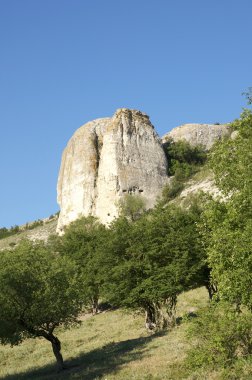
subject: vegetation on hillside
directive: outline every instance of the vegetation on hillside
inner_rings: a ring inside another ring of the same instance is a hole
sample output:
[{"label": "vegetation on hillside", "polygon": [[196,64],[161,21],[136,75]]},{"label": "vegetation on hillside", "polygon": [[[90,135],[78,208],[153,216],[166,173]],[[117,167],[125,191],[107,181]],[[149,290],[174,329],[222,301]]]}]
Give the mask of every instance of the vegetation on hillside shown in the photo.
[{"label": "vegetation on hillside", "polygon": [[[149,333],[142,324],[144,316],[140,313],[129,312],[119,309],[117,310],[108,310],[93,316],[89,314],[81,317],[79,325],[68,330],[57,328],[55,333],[62,343],[62,350],[65,360],[66,370],[56,373],[50,346],[45,339],[30,339],[18,346],[0,346],[0,379],[11,380],[104,380],[148,380],[153,379],[158,380],[185,379],[187,371],[183,364],[187,352],[190,347],[190,343],[186,337],[187,323],[180,323],[176,328],[166,332]],[[180,295],[178,299],[177,312],[179,317],[186,321],[191,309],[196,310],[207,305],[207,293],[203,287]],[[197,379],[202,380],[203,376]]]},{"label": "vegetation on hillside", "polygon": [[62,326],[69,327],[77,322],[77,318],[82,306],[82,301],[79,278],[76,274],[77,270],[74,262],[66,257],[62,257],[47,248],[45,244],[41,242],[33,243],[26,240],[20,244],[10,253],[7,251],[1,253],[0,280],[0,339],[1,343],[15,345],[28,338],[42,337],[49,341],[52,345],[53,352],[56,358],[59,369],[64,368],[63,359],[61,353],[61,344],[58,338],[54,334],[55,327]]},{"label": "vegetation on hillside", "polygon": [[185,140],[178,141],[176,142],[171,139],[169,139],[165,142],[164,146],[168,163],[168,175],[173,176],[174,174],[177,178],[184,179],[189,177],[197,171],[199,167],[205,163],[207,158],[207,154],[205,150],[202,146],[192,146]]},{"label": "vegetation on hillside", "polygon": [[198,146],[192,147],[187,141],[183,140],[176,142],[169,138],[164,145],[164,147],[168,163],[168,175],[173,177],[169,184],[164,187],[163,189],[161,202],[166,203],[173,199],[181,193],[184,188],[186,182],[190,177],[198,172],[207,161],[207,153],[202,146]]},{"label": "vegetation on hillside", "polygon": [[[116,316],[124,321],[130,309],[139,314],[138,323],[147,327],[147,331],[172,336],[175,327],[181,320],[184,331],[189,330],[187,356],[180,363],[180,369],[172,378],[205,378],[202,374],[217,372],[217,379],[250,379],[252,371],[251,357],[252,351],[252,275],[252,112],[246,109],[232,126],[237,132],[235,138],[218,142],[209,155],[209,165],[214,174],[216,182],[223,195],[220,199],[195,196],[185,208],[174,204],[166,195],[153,210],[145,211],[144,203],[132,195],[127,196],[121,206],[121,215],[108,229],[93,218],[83,218],[66,227],[64,236],[52,236],[47,243],[33,243],[25,241],[10,251],[3,251],[0,256],[0,341],[4,344],[17,344],[29,337],[42,336],[51,342],[59,367],[63,367],[59,341],[53,333],[60,326],[68,327],[77,322],[79,313],[89,311],[96,316],[105,305],[121,309]],[[206,160],[205,153],[199,148],[188,148],[187,143],[168,145],[171,173],[180,184],[199,168]],[[203,285],[207,287],[211,301],[200,310],[179,317],[176,313],[177,299],[184,293]],[[150,375],[149,379],[162,379],[166,378]],[[111,326],[107,326],[106,334],[110,334]],[[96,379],[94,372],[90,379]]]},{"label": "vegetation on hillside", "polygon": [[12,236],[16,235],[20,233],[20,235],[23,231],[27,231],[32,230],[38,227],[44,225],[42,224],[48,223],[57,218],[58,214],[58,213],[55,214],[53,214],[48,218],[49,219],[44,221],[40,219],[34,221],[30,223],[27,222],[24,226],[20,226],[16,225],[9,228],[4,227],[0,228],[0,240]]},{"label": "vegetation on hillside", "polygon": [[199,338],[198,346],[192,352],[192,363],[196,365],[218,367],[222,368],[225,378],[250,378],[252,370],[250,366],[250,375],[246,377],[242,370],[251,362],[252,346],[252,300],[251,296],[252,292],[252,148],[252,112],[246,109],[242,114],[240,119],[233,122],[233,128],[238,132],[234,139],[230,139],[216,145],[211,155],[210,165],[215,175],[216,183],[226,197],[225,199],[211,200],[206,203],[199,226],[203,246],[205,250],[208,264],[211,269],[211,281],[217,290],[215,300],[219,306],[213,305],[209,311],[204,311],[194,331]]}]

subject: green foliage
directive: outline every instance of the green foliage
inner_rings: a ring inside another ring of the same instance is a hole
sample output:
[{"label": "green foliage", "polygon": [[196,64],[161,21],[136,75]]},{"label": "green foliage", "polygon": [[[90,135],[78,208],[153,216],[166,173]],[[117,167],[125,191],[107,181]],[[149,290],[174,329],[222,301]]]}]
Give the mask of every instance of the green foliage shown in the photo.
[{"label": "green foliage", "polygon": [[62,358],[58,361],[60,355],[60,343],[53,333],[54,329],[58,326],[68,327],[75,323],[78,314],[81,309],[79,282],[76,272],[76,267],[73,262],[66,257],[61,257],[47,249],[44,243],[33,243],[29,241],[23,241],[12,251],[1,252],[0,259],[0,341],[3,345],[8,343],[13,345],[21,343],[25,339],[29,337],[43,337],[52,343],[53,349],[57,351],[57,361],[63,363]]},{"label": "green foliage", "polygon": [[163,204],[165,204],[179,195],[184,188],[185,181],[198,171],[206,161],[207,155],[204,149],[200,146],[193,147],[187,142],[183,140],[181,141],[175,142],[172,140],[168,140],[165,144],[165,150],[168,162],[168,175],[173,176],[172,180],[163,189],[162,193],[162,197],[160,201]]},{"label": "green foliage", "polygon": [[178,180],[184,180],[188,178],[197,171],[199,167],[205,163],[206,159],[206,153],[202,146],[198,146],[192,147],[189,143],[184,140],[176,142],[172,140],[168,140],[165,145],[165,151],[167,156],[168,164],[168,175],[175,175]]},{"label": "green foliage", "polygon": [[162,190],[162,193],[161,204],[165,204],[175,198],[176,198],[176,196],[180,194],[184,188],[184,183],[176,179],[176,177],[175,177],[170,184],[165,185]]},{"label": "green foliage", "polygon": [[252,311],[252,283],[251,279],[252,263],[252,149],[252,114],[249,110],[242,114],[241,119],[234,122],[233,126],[238,132],[236,138],[224,141],[216,146],[212,154],[210,164],[214,172],[216,180],[218,186],[227,197],[224,201],[213,201],[209,203],[204,214],[204,220],[202,229],[208,256],[209,265],[212,269],[212,274],[213,280],[217,283],[220,297],[234,303],[238,306],[241,304],[246,305]]},{"label": "green foliage", "polygon": [[252,134],[252,112],[246,109],[242,114],[240,119],[234,121],[231,126],[235,130],[237,131],[237,135],[235,138],[226,140],[216,145],[211,155],[210,164],[214,171],[217,184],[226,195],[237,190],[240,191],[247,191],[252,189],[252,152],[251,148]]},{"label": "green foliage", "polygon": [[5,238],[16,234],[20,231],[19,226],[15,225],[16,226],[13,226],[9,229],[8,229],[5,227],[0,228],[0,239],[4,239]]},{"label": "green foliage", "polygon": [[[31,230],[39,226],[43,225],[43,221],[39,219],[31,223],[25,223],[27,224],[23,227],[20,227],[16,225],[8,229],[9,228],[4,227],[0,228],[0,239],[2,239],[15,235],[24,230]],[[49,219],[51,220],[51,216]]]},{"label": "green foliage", "polygon": [[129,218],[129,220],[134,221],[136,220],[145,212],[146,208],[146,200],[141,196],[139,195],[127,194],[123,196],[119,202],[119,207],[120,215],[124,217]]},{"label": "green foliage", "polygon": [[43,225],[43,221],[39,219],[31,223],[26,223],[25,229],[27,230],[31,230],[39,226]]},{"label": "green foliage", "polygon": [[163,209],[157,209],[152,213],[145,215],[134,223],[129,223],[126,218],[121,218],[114,223],[111,228],[112,234],[108,245],[107,262],[111,269],[108,276],[106,286],[107,297],[113,304],[137,309],[141,308],[148,312],[153,309],[153,313],[161,313],[162,306],[166,308],[168,315],[173,312],[176,302],[177,295],[184,290],[194,286],[197,282],[202,265],[200,253],[200,249],[195,222],[195,215],[188,211],[172,206]]},{"label": "green foliage", "polygon": [[108,231],[98,220],[92,217],[88,217],[86,218],[82,218],[72,223],[66,227],[64,235],[60,238],[55,238],[57,239],[50,243],[64,256],[68,257],[76,263],[80,279],[82,290],[82,296],[86,304],[92,307],[94,313],[97,311],[98,303],[100,296],[101,285],[103,282],[103,272],[104,268],[103,263],[103,254],[107,239]]},{"label": "green foliage", "polygon": [[231,373],[233,374],[235,368],[241,360],[247,360],[252,352],[252,328],[251,313],[238,314],[229,304],[218,303],[213,305],[209,308],[203,309],[198,317],[192,320],[190,328],[190,336],[194,342],[194,347],[189,353],[187,361],[189,368],[193,369],[205,367],[210,367],[213,369],[222,368],[224,378],[241,378],[242,372],[239,373],[240,377],[230,377]]}]

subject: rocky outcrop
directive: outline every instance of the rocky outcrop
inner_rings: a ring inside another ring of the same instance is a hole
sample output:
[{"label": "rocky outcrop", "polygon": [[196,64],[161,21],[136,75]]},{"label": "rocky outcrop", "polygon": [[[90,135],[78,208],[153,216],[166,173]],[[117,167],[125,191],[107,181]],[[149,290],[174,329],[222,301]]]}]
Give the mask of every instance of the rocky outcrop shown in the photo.
[{"label": "rocky outcrop", "polygon": [[81,216],[92,215],[99,218],[102,223],[109,224],[118,214],[118,202],[126,194],[138,194],[145,198],[147,208],[153,207],[158,196],[167,180],[167,161],[160,141],[147,115],[139,111],[126,109],[119,109],[112,118],[97,119],[82,126],[73,135],[63,153],[57,189],[58,195],[58,202],[61,208],[57,229],[59,233],[64,226]]},{"label": "rocky outcrop", "polygon": [[230,136],[231,132],[230,128],[228,124],[185,124],[180,126],[173,129],[162,137],[162,141],[164,144],[167,140],[171,139],[174,141],[185,140],[193,146],[198,145],[202,145],[206,150],[210,149],[216,140],[220,140],[225,136]]}]

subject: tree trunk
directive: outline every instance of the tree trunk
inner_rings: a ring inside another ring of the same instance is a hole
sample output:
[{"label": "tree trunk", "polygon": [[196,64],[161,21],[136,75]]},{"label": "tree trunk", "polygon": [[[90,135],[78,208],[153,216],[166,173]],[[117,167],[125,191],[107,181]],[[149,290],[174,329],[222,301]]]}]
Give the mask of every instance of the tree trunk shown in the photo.
[{"label": "tree trunk", "polygon": [[154,303],[149,303],[145,305],[146,318],[145,320],[146,328],[149,330],[160,330],[165,329],[168,325],[168,320],[162,309],[162,303],[156,303],[152,302]]},{"label": "tree trunk", "polygon": [[21,326],[25,328],[29,333],[36,337],[43,337],[47,340],[51,342],[53,351],[54,354],[57,362],[58,370],[60,371],[64,369],[64,365],[63,358],[60,352],[61,350],[61,343],[57,337],[53,335],[53,331],[55,326],[51,329],[47,328],[49,329],[49,331],[41,330],[37,330],[32,327],[31,327],[22,319],[20,319],[19,322]]},{"label": "tree trunk", "polygon": [[208,281],[206,285],[205,285],[208,291],[210,301],[211,300],[212,300],[214,295],[217,294],[217,286],[209,281],[209,283]]},{"label": "tree trunk", "polygon": [[167,327],[172,327],[176,325],[176,312],[177,296],[175,295],[172,296],[166,299],[166,303],[167,319]]},{"label": "tree trunk", "polygon": [[63,359],[62,355],[60,351],[61,351],[61,344],[58,338],[56,337],[51,333],[52,334],[48,334],[48,336],[46,339],[50,341],[52,345],[53,352],[55,356],[57,362],[58,370],[60,371],[64,369],[65,368]]},{"label": "tree trunk", "polygon": [[93,297],[92,304],[92,315],[96,315],[97,314],[99,309],[98,308],[98,297]]},{"label": "tree trunk", "polygon": [[147,304],[145,307],[145,323],[147,330],[154,330],[156,327],[156,316],[155,309],[152,304]]}]

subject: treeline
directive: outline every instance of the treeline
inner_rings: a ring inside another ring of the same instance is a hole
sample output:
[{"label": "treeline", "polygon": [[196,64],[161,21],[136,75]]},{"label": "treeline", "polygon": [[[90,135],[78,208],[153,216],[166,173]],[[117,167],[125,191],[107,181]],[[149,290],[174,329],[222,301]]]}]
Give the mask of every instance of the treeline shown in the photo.
[{"label": "treeline", "polygon": [[0,228],[0,239],[3,239],[17,234],[20,232],[27,230],[31,230],[39,226],[43,225],[43,221],[39,219],[31,223],[27,223],[22,227],[16,225],[9,228],[4,227]]},{"label": "treeline", "polygon": [[20,230],[19,226],[16,225],[9,228],[9,229],[5,227],[0,228],[0,239],[3,239],[10,236],[17,234]]},{"label": "treeline", "polygon": [[[223,196],[217,200],[205,195],[195,196],[188,208],[183,208],[162,199],[152,211],[146,211],[142,197],[127,195],[121,203],[121,216],[107,228],[91,217],[78,220],[67,227],[63,236],[51,236],[47,243],[24,241],[11,251],[2,252],[0,256],[0,339],[2,343],[18,344],[28,337],[43,337],[51,342],[59,368],[64,368],[60,342],[55,335],[55,328],[62,325],[69,327],[78,322],[78,313],[88,310],[95,314],[104,303],[117,307],[142,311],[146,314],[143,322],[149,330],[172,328],[176,323],[176,301],[180,293],[203,285],[207,287],[211,301],[208,309],[201,312],[192,324],[191,333],[198,343],[188,356],[188,368],[210,367],[223,369],[223,374],[230,378],[242,373],[245,363],[251,360],[252,342],[252,324],[251,320],[252,304],[252,254],[252,112],[244,111],[240,119],[233,123],[233,129],[237,131],[235,138],[218,143],[210,154],[209,164],[215,175],[217,185],[222,191]],[[174,176],[177,170],[184,162],[174,162]],[[187,165],[197,165],[205,160],[199,153],[198,163],[192,162]]]},{"label": "treeline", "polygon": [[29,223],[28,222],[23,226],[19,227],[21,226],[16,225],[9,228],[4,227],[0,228],[0,239],[3,239],[17,234],[20,232],[28,230],[31,230],[39,226],[41,226],[45,223],[47,223],[57,217],[58,213],[58,211],[56,214],[52,214],[48,219],[48,221],[44,222],[43,220],[39,219]]}]

